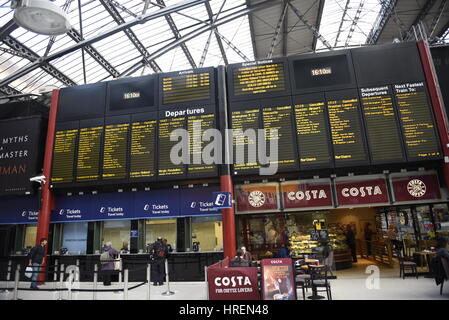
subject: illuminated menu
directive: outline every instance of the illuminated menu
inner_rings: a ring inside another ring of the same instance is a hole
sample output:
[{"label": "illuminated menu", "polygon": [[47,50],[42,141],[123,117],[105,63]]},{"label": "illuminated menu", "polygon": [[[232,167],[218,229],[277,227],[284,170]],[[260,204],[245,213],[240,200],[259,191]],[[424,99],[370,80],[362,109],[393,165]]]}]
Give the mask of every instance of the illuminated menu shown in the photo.
[{"label": "illuminated menu", "polygon": [[113,179],[123,179],[127,177],[126,166],[129,127],[129,123],[124,124],[119,124],[107,125],[105,129],[105,134],[103,158],[103,169],[102,176],[104,180]]},{"label": "illuminated menu", "polygon": [[234,95],[237,96],[243,95],[276,92],[281,92],[286,90],[285,83],[285,76],[284,63],[270,63],[266,64],[248,63],[241,67],[233,69],[234,87]]},{"label": "illuminated menu", "polygon": [[[158,170],[158,175],[162,177],[182,175],[185,173],[185,167],[183,163],[175,164],[176,159],[171,159],[171,154],[172,147],[179,143],[179,141],[170,141],[170,136],[173,130],[184,128],[185,130],[186,117],[179,117],[175,118],[168,118],[159,120],[159,132],[158,139],[159,143],[158,158],[159,165]],[[183,155],[179,154],[177,155],[180,157]]]},{"label": "illuminated menu", "polygon": [[103,126],[96,126],[98,127],[84,128],[80,128],[80,133],[78,150],[77,169],[77,181],[81,182],[84,181],[94,181],[99,179],[99,168],[101,143],[103,132]]},{"label": "illuminated menu", "polygon": [[[234,170],[237,175],[241,171],[256,169],[260,169],[260,165],[257,162],[257,130],[261,128],[259,124],[260,116],[260,110],[256,108],[252,109],[237,111],[232,111],[232,121],[234,154]],[[244,135],[244,132],[249,129],[253,129],[253,135]],[[254,159],[251,159],[247,156],[250,156]]]},{"label": "illuminated menu", "polygon": [[68,130],[57,131],[55,137],[55,144],[53,154],[52,183],[69,183],[73,182],[74,174],[73,170],[74,166],[76,143],[78,136],[78,129],[74,129]]},{"label": "illuminated menu", "polygon": [[205,130],[211,129],[215,128],[215,114],[205,114],[203,115],[189,116],[187,122],[187,126],[189,134],[190,140],[190,149],[189,147],[190,155],[190,163],[188,166],[188,170],[189,176],[202,175],[212,175],[216,174],[216,165],[212,164],[205,164],[202,155],[205,146],[211,142],[203,142],[202,137]]},{"label": "illuminated menu", "polygon": [[328,102],[328,110],[331,129],[335,161],[337,165],[343,163],[362,161],[366,159],[358,108],[358,99],[353,99],[333,100]]},{"label": "illuminated menu", "polygon": [[155,176],[155,144],[157,120],[153,120],[151,121],[136,122],[131,124],[131,146],[130,169],[130,178],[138,178],[151,177]]},{"label": "illuminated menu", "polygon": [[[296,154],[294,144],[292,122],[292,105],[287,105],[285,106],[281,106],[264,108],[262,117],[264,130],[267,143],[267,155],[270,150],[269,144],[271,139],[276,139],[278,144],[277,161],[273,161],[278,164],[278,170],[287,169],[297,169]],[[274,134],[273,130],[277,130],[277,135],[270,136],[272,132]]]},{"label": "illuminated menu", "polygon": [[437,135],[431,113],[431,111],[426,94],[424,82],[417,83],[408,83],[394,86],[394,90],[403,132],[407,153],[409,159],[416,160],[440,156],[441,154],[438,144]]},{"label": "illuminated menu", "polygon": [[325,102],[316,102],[314,103],[306,103],[295,104],[295,114],[300,166],[303,168],[314,166],[327,165],[331,164],[331,154],[329,149],[328,132],[326,121],[325,106]]},{"label": "illuminated menu", "polygon": [[387,85],[382,87],[360,88],[361,103],[366,122],[367,135],[370,148],[371,156],[373,162],[383,162],[403,159],[401,143],[398,124],[395,113],[391,91]]},{"label": "illuminated menu", "polygon": [[162,98],[163,104],[171,104],[195,101],[210,100],[211,96],[210,90],[211,86],[210,72],[204,72],[195,74],[191,73],[170,77],[162,77]]}]

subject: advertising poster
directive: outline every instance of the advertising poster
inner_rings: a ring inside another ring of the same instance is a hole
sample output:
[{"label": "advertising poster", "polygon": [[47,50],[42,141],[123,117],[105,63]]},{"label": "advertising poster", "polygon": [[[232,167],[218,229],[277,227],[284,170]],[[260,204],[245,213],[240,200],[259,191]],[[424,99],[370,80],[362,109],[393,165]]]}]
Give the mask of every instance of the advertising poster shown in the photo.
[{"label": "advertising poster", "polygon": [[230,268],[208,267],[209,300],[260,300],[258,285],[257,267],[248,267],[238,268],[234,267]]},{"label": "advertising poster", "polygon": [[261,263],[262,269],[262,300],[296,300],[296,294],[292,260],[288,257],[283,259],[263,259]]}]

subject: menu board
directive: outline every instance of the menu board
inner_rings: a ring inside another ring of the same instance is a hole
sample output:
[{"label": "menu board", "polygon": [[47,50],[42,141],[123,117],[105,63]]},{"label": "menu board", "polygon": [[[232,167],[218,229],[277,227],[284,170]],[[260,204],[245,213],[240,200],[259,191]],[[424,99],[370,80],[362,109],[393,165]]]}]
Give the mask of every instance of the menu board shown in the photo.
[{"label": "menu board", "polygon": [[389,86],[362,88],[360,90],[361,103],[365,119],[368,142],[370,149],[371,159],[373,163],[392,162],[404,160],[401,143],[399,125],[396,117],[391,90]]},{"label": "menu board", "polygon": [[326,117],[327,117],[325,103],[321,101],[308,103],[300,103],[299,100],[295,101],[294,111],[296,123],[296,130],[300,164],[301,168],[305,168],[321,166],[325,167],[330,165],[332,161],[329,143],[329,135]]},{"label": "menu board", "polygon": [[158,156],[158,173],[159,177],[170,177],[184,175],[185,173],[185,165],[181,163],[179,164],[174,164],[170,156],[171,151],[173,146],[179,143],[178,141],[170,141],[170,136],[173,130],[186,127],[186,117],[185,116],[181,117],[160,119],[159,122],[159,126],[158,139],[159,143]]},{"label": "menu board", "polygon": [[407,154],[409,160],[421,160],[440,157],[441,153],[429,103],[427,97],[425,85],[422,81],[415,83],[409,83],[394,85],[394,89],[395,97],[398,108]]},{"label": "menu board", "polygon": [[[254,171],[260,168],[260,166],[257,161],[257,130],[260,129],[260,109],[256,107],[245,110],[236,110],[232,111],[231,122],[232,128],[234,131],[233,145],[234,165],[234,173],[237,174],[243,173],[246,171]],[[245,136],[244,133],[247,129],[251,129],[255,130],[255,136]],[[256,150],[256,153],[251,153],[254,157],[255,161],[250,161],[248,158],[249,150]],[[236,163],[238,162],[244,162],[242,163]]]},{"label": "menu board", "polygon": [[362,129],[359,112],[359,106],[358,99],[349,97],[348,99],[328,100],[328,111],[332,137],[332,141],[334,153],[334,157],[336,166],[353,163],[366,162],[366,156]]},{"label": "menu board", "polygon": [[103,133],[103,126],[95,126],[97,127],[82,128],[80,129],[78,150],[76,178],[77,182],[94,181],[99,180],[100,156],[101,145]]},{"label": "menu board", "polygon": [[238,96],[254,94],[259,94],[286,91],[285,77],[286,70],[283,62],[274,62],[270,63],[258,62],[251,62],[249,63],[244,63],[239,67],[235,67],[233,70],[233,80],[234,96]]},{"label": "menu board", "polygon": [[189,133],[190,141],[189,155],[190,159],[190,163],[188,166],[188,173],[189,177],[192,177],[208,175],[216,175],[217,171],[217,168],[215,164],[205,164],[202,158],[202,153],[205,146],[211,142],[202,142],[202,136],[206,130],[215,128],[215,114],[203,114],[201,115],[189,116],[187,120],[187,129]]},{"label": "menu board", "polygon": [[56,131],[53,155],[52,178],[52,183],[69,183],[73,182],[74,172],[74,167],[76,144],[79,132],[79,129],[72,129],[70,130],[64,130]]},{"label": "menu board", "polygon": [[162,102],[164,105],[182,103],[196,101],[211,100],[211,71],[196,73],[192,70],[190,71],[180,72],[176,75],[172,76],[161,76],[162,80]]},{"label": "menu board", "polygon": [[155,144],[157,121],[152,119],[151,121],[134,122],[131,125],[130,168],[130,178],[146,178],[155,176],[156,172],[155,162],[155,158],[156,142]]},{"label": "menu board", "polygon": [[[272,138],[277,139],[278,145],[278,160],[276,161],[278,166],[278,171],[281,171],[298,169],[296,158],[296,151],[294,147],[295,143],[294,140],[294,132],[292,120],[292,106],[288,104],[286,105],[276,106],[263,108],[262,119],[263,126],[267,143],[266,153],[268,154],[270,151],[269,143]],[[270,137],[271,130],[277,130],[277,137]]]},{"label": "menu board", "polygon": [[113,179],[123,179],[127,177],[127,161],[128,145],[129,123],[123,124],[111,124],[106,126],[105,133],[103,155],[103,167],[102,176],[104,180]]}]

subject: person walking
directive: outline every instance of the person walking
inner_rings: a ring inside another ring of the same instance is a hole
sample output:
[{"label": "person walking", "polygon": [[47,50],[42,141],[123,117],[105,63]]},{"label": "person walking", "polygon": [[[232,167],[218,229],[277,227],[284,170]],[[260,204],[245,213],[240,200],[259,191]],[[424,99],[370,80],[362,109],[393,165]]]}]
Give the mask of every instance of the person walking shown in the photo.
[{"label": "person walking", "polygon": [[164,243],[162,237],[158,237],[156,241],[151,245],[150,249],[151,271],[151,279],[154,286],[160,286],[164,284],[165,280],[165,261],[168,255],[168,247]]},{"label": "person walking", "polygon": [[248,260],[244,259],[244,254],[242,250],[240,248],[238,251],[237,249],[236,256],[232,259],[231,259],[229,267],[248,267],[250,266],[250,262]]},{"label": "person walking", "polygon": [[347,224],[346,226],[346,230],[345,234],[346,238],[346,243],[348,246],[350,248],[353,262],[355,263],[357,262],[356,245],[355,235],[350,224]]},{"label": "person walking", "polygon": [[116,250],[112,248],[112,243],[110,242],[106,242],[105,246],[103,247],[101,257],[100,255],[101,269],[103,278],[103,282],[104,286],[110,286],[111,284],[111,276],[115,269],[114,266],[114,258],[119,254]]},{"label": "person walking", "polygon": [[40,240],[40,244],[32,248],[27,257],[28,257],[29,261],[28,265],[32,267],[33,273],[31,279],[32,280],[30,288],[35,289],[39,289],[37,286],[37,281],[40,269],[44,261],[45,256],[46,248],[45,248],[48,242],[46,238],[41,238]]}]

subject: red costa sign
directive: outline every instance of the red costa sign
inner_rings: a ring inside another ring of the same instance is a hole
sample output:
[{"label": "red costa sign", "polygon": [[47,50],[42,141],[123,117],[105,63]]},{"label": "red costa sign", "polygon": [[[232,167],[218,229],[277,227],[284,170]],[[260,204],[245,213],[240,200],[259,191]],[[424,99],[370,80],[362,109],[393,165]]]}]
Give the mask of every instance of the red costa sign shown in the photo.
[{"label": "red costa sign", "polygon": [[272,211],[276,211],[279,209],[278,196],[278,185],[272,184],[260,184],[255,185],[243,185],[236,187],[237,212],[255,212]]},{"label": "red costa sign", "polygon": [[384,178],[375,178],[377,179],[355,180],[351,180],[347,179],[341,180],[336,179],[335,183],[338,202],[339,206],[363,205],[378,204],[388,204],[389,200],[386,181]]},{"label": "red costa sign", "polygon": [[284,208],[287,209],[315,208],[324,207],[333,207],[333,201],[330,180],[322,181],[318,182],[314,180],[305,180],[303,181],[295,181],[283,183],[281,185],[281,190]]},{"label": "red costa sign", "polygon": [[394,196],[395,202],[405,202],[421,200],[437,200],[441,199],[441,196],[438,178],[436,174],[418,175],[402,176],[391,176],[391,180]]},{"label": "red costa sign", "polygon": [[209,300],[260,300],[258,285],[258,279],[257,268],[253,267],[235,268],[237,267],[221,268],[213,267],[215,268],[208,268]]}]

